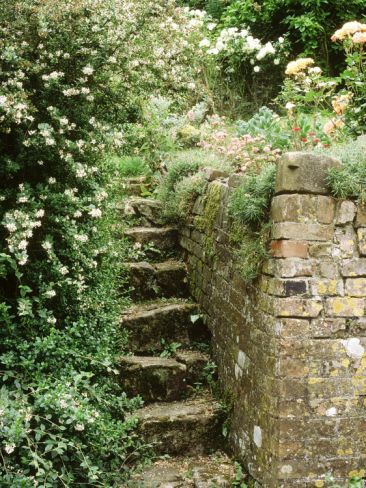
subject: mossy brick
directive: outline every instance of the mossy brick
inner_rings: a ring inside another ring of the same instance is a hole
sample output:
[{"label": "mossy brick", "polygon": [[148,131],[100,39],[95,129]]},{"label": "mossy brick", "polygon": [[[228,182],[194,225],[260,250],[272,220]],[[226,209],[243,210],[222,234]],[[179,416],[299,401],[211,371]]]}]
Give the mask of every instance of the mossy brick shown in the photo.
[{"label": "mossy brick", "polygon": [[339,160],[325,156],[314,155],[308,152],[291,152],[283,155],[278,164],[278,168],[275,188],[276,194],[285,193],[294,193],[329,194],[328,183],[328,169],[342,166]]},{"label": "mossy brick", "polygon": [[318,272],[318,273],[321,279],[325,278],[329,280],[337,280],[339,277],[339,270],[337,261],[333,259],[324,259],[319,261]]},{"label": "mossy brick", "polygon": [[318,317],[322,310],[323,306],[321,300],[316,299],[294,298],[280,298],[273,304],[276,316],[281,317]]},{"label": "mossy brick", "polygon": [[306,280],[298,279],[285,280],[276,278],[270,278],[264,275],[263,275],[259,282],[259,286],[262,291],[270,295],[286,297],[306,294],[308,291],[308,283]]},{"label": "mossy brick", "polygon": [[356,336],[362,337],[366,335],[366,318],[360,318],[358,319],[349,321],[349,331],[351,335],[358,337]]},{"label": "mossy brick", "polygon": [[318,196],[302,194],[287,194],[275,196],[272,201],[271,212],[271,217],[274,222],[318,223],[329,224],[333,222],[335,214],[335,202],[333,198],[324,196]]},{"label": "mossy brick", "polygon": [[307,242],[300,241],[294,240],[275,240],[271,242],[270,249],[271,255],[276,258],[289,258],[293,257],[304,258],[304,259],[308,257],[308,248],[309,246]]},{"label": "mossy brick", "polygon": [[306,260],[298,258],[286,258],[288,259],[268,260],[268,266],[264,265],[264,272],[271,271],[267,274],[272,274],[278,277],[287,278],[304,277],[313,276],[316,271],[316,261],[310,259]]},{"label": "mossy brick", "polygon": [[310,371],[307,358],[293,358],[285,357],[283,358],[279,358],[277,362],[276,375],[280,377],[284,377],[288,378],[293,377],[303,378],[307,377],[310,373]]},{"label": "mossy brick", "polygon": [[317,277],[311,281],[311,291],[313,295],[326,296],[344,296],[344,287],[343,280],[337,279],[321,279]]},{"label": "mossy brick", "polygon": [[[277,484],[272,486],[276,488],[302,488],[306,487],[325,488],[327,484],[316,484],[319,479],[324,480],[324,476],[328,473],[331,472],[341,486],[347,486],[350,477],[349,474],[364,472],[365,455],[344,458],[338,457],[327,459],[325,453],[322,457],[315,459],[311,456],[305,456],[299,459],[283,460],[278,465]],[[306,482],[311,482],[311,484],[305,485]]]},{"label": "mossy brick", "polygon": [[192,213],[193,214],[198,215],[202,215],[204,210],[204,200],[202,196],[199,196],[195,201],[193,206]]},{"label": "mossy brick", "polygon": [[[323,258],[328,257],[326,258],[332,257],[334,248],[332,244],[330,243],[325,242],[321,243],[313,243],[309,244],[309,248],[308,252],[310,257],[315,258]],[[292,241],[287,241],[290,242]]]},{"label": "mossy brick", "polygon": [[287,319],[283,318],[281,319],[277,319],[275,323],[275,331],[276,336],[283,338],[288,338],[292,337],[299,338],[304,338],[310,335],[311,328],[310,321],[305,319]]},{"label": "mossy brick", "polygon": [[333,298],[328,298],[326,301],[326,312],[328,316],[339,317],[360,317],[364,316],[365,310],[365,300],[360,298],[346,297],[337,297]]},{"label": "mossy brick", "polygon": [[363,204],[359,203],[357,207],[357,211],[355,225],[357,227],[366,227],[366,204]]},{"label": "mossy brick", "polygon": [[338,245],[340,256],[344,259],[351,258],[356,255],[357,245],[357,239],[356,234],[352,226],[348,226],[342,227],[337,228],[335,232],[335,241]]},{"label": "mossy brick", "polygon": [[318,319],[312,320],[311,324],[312,336],[315,337],[329,338],[330,337],[338,337],[340,334],[342,338],[347,330],[347,322],[345,318],[331,318],[323,317]]},{"label": "mossy brick", "polygon": [[279,420],[279,432],[280,436],[283,441],[290,441],[294,439],[306,441],[307,439],[316,438],[326,438],[336,440],[339,436],[339,432],[347,433],[352,435],[356,433],[356,426],[357,424],[353,418],[339,418],[335,417],[323,418],[303,418],[283,418]]},{"label": "mossy brick", "polygon": [[204,234],[203,233],[198,231],[195,229],[193,229],[190,236],[192,240],[198,244],[202,244],[204,238]]},{"label": "mossy brick", "polygon": [[341,201],[337,207],[336,222],[337,225],[344,225],[353,222],[356,214],[356,206],[353,202],[349,200],[344,200],[346,201]]},{"label": "mossy brick", "polygon": [[350,259],[344,260],[342,262],[341,268],[341,272],[342,276],[347,277],[351,277],[366,276],[366,258],[356,259],[358,258],[354,259]]},{"label": "mossy brick", "polygon": [[358,244],[359,251],[362,257],[366,255],[366,228],[360,228],[357,230]]},{"label": "mossy brick", "polygon": [[332,225],[296,223],[290,222],[284,222],[282,223],[277,223],[273,224],[271,233],[272,239],[298,239],[300,235],[302,239],[306,241],[329,241],[333,239],[334,230]]},{"label": "mossy brick", "polygon": [[366,277],[364,278],[359,278],[347,279],[346,282],[346,295],[356,297],[366,297]]}]

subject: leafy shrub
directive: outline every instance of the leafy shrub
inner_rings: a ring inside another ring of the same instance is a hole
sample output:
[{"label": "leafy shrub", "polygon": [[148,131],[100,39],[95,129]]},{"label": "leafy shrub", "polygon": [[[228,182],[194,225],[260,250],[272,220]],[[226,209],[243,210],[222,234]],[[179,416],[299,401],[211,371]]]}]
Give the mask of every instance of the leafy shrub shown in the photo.
[{"label": "leafy shrub", "polygon": [[366,25],[356,21],[352,21],[345,24],[333,34],[332,40],[336,42],[341,42],[346,55],[346,68],[341,75],[344,84],[347,91],[341,94],[342,98],[347,100],[348,104],[346,112],[346,122],[354,134],[363,134],[366,129],[366,90],[365,86],[366,78],[365,74],[366,66],[366,60],[364,50],[364,46],[366,42]]},{"label": "leafy shrub", "polygon": [[249,121],[237,121],[237,128],[239,136],[242,136],[248,134],[255,137],[259,136],[263,137],[266,141],[274,147],[283,149],[289,147],[289,137],[285,130],[278,115],[270,109],[266,107],[262,107]]},{"label": "leafy shrub", "polygon": [[255,35],[260,37],[264,41],[273,40],[281,36],[286,36],[290,42],[292,55],[295,57],[299,54],[310,56],[316,55],[321,60],[321,64],[326,67],[332,72],[339,69],[339,64],[342,57],[338,48],[331,43],[330,39],[335,29],[345,21],[360,18],[365,15],[364,4],[363,0],[341,0],[331,3],[326,0],[309,0],[301,1],[285,0],[281,1],[273,0],[264,0],[258,3],[253,0],[233,0],[222,14],[221,22],[223,26],[228,27],[245,25],[250,27]]},{"label": "leafy shrub", "polygon": [[140,102],[155,90],[172,90],[184,99],[193,94],[192,79],[195,68],[186,63],[187,48],[179,41],[173,50],[161,40],[174,31],[175,39],[183,33],[172,24],[174,19],[185,26],[184,35],[196,35],[188,25],[191,18],[172,2],[147,0],[126,2],[110,0],[8,0],[0,9],[0,312],[1,413],[0,438],[1,457],[0,476],[3,485],[14,488],[39,486],[50,487],[82,485],[115,486],[125,480],[131,462],[140,451],[140,444],[132,432],[134,422],[125,420],[126,413],[140,403],[126,399],[116,382],[115,360],[121,303],[116,291],[124,249],[110,234],[115,221],[110,190],[111,163],[104,155],[120,147],[123,140],[122,125],[138,121]]}]

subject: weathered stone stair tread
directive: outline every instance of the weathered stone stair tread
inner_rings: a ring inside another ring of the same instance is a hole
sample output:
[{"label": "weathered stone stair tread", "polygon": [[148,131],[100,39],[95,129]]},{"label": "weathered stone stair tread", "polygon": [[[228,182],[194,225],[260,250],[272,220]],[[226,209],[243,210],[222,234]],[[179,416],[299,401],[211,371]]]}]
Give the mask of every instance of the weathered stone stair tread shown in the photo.
[{"label": "weathered stone stair tread", "polygon": [[129,394],[134,395],[140,395],[145,402],[152,401],[168,401],[180,399],[184,394],[186,390],[186,384],[187,366],[173,359],[148,356],[128,356],[120,358],[121,372],[122,379],[125,391]]},{"label": "weathered stone stair tread", "polygon": [[142,186],[147,187],[151,186],[146,176],[139,176],[141,177],[137,177],[125,178],[123,180],[123,187],[126,194],[140,196],[141,194],[141,188]]},{"label": "weathered stone stair tread", "polygon": [[176,353],[175,358],[166,358],[150,356],[126,356],[120,358],[121,378],[126,393],[133,396],[140,395],[145,402],[160,401],[170,401],[185,398],[189,392],[188,387],[192,387],[198,383],[204,383],[203,375],[204,367],[209,359],[209,356],[198,351],[183,350]]},{"label": "weathered stone stair tread", "polygon": [[139,300],[156,298],[157,296],[169,298],[174,297],[182,298],[188,296],[187,272],[185,263],[181,261],[171,259],[160,263],[150,264],[149,262],[125,263],[126,268],[130,271],[130,282],[133,288],[132,297]]},{"label": "weathered stone stair tread", "polygon": [[129,331],[129,343],[132,351],[143,353],[154,351],[161,351],[163,347],[161,340],[163,339],[169,342],[178,342],[182,344],[189,344],[189,328],[191,324],[190,316],[197,312],[197,305],[182,301],[177,302],[161,301],[135,306],[124,313],[120,324]]},{"label": "weathered stone stair tread", "polygon": [[150,198],[132,197],[125,201],[124,212],[125,215],[134,216],[138,218],[142,218],[146,220],[147,225],[151,224],[162,224],[163,221],[161,216],[162,210],[162,203],[158,200]]},{"label": "weathered stone stair tread", "polygon": [[186,375],[186,381],[187,385],[193,385],[198,382],[202,382],[203,378],[203,370],[210,358],[210,355],[194,350],[178,350],[175,356],[176,360],[184,364],[187,368]]},{"label": "weathered stone stair tread", "polygon": [[173,455],[184,453],[188,455],[207,453],[218,448],[221,440],[220,435],[221,430],[222,412],[217,402],[208,395],[201,398],[177,402],[151,404],[139,410],[135,414],[139,421],[139,429],[145,441],[149,444],[153,444],[155,452]]},{"label": "weathered stone stair tread", "polygon": [[134,488],[230,488],[235,478],[235,472],[234,465],[226,455],[222,453],[216,453],[210,456],[180,457],[173,459],[163,460],[159,460],[149,467],[141,474],[134,476],[134,481],[130,486]]},{"label": "weathered stone stair tread", "polygon": [[178,233],[177,228],[172,226],[158,227],[138,227],[133,227],[124,231],[124,235],[132,239],[136,242],[142,244],[152,244],[162,250],[171,250],[175,248],[178,243]]}]

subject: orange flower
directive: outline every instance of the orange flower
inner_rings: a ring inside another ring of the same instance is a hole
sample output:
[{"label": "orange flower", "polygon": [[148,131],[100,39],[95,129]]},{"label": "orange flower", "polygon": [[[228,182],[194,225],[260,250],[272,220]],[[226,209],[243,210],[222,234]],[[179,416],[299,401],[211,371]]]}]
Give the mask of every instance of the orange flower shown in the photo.
[{"label": "orange flower", "polygon": [[353,42],[357,44],[361,44],[366,43],[366,32],[356,32],[353,36],[352,38]]},{"label": "orange flower", "polygon": [[324,125],[323,130],[325,134],[329,135],[336,131],[338,129],[340,129],[344,127],[345,125],[344,121],[340,119],[331,119]]},{"label": "orange flower", "polygon": [[348,22],[343,25],[342,28],[336,31],[331,38],[332,41],[343,40],[348,37],[352,36],[358,32],[366,32],[366,25],[356,21],[351,21],[353,22]]},{"label": "orange flower", "polygon": [[352,95],[349,94],[345,95],[340,95],[336,97],[332,100],[332,105],[334,110],[337,115],[343,115],[346,109],[349,104],[351,96]]}]

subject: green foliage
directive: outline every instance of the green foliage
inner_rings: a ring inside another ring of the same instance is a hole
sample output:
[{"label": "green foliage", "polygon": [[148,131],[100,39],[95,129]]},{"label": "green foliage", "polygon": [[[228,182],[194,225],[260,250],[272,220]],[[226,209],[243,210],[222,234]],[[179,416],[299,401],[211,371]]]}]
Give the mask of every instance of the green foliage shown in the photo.
[{"label": "green foliage", "polygon": [[163,178],[158,191],[158,197],[163,203],[163,215],[166,220],[170,222],[178,222],[186,217],[196,197],[203,192],[205,184],[203,176],[198,172],[200,165],[198,161],[186,161],[182,160],[170,165],[167,175]]},{"label": "green foliage", "polygon": [[274,147],[283,149],[289,147],[289,137],[278,115],[273,111],[267,107],[262,107],[250,120],[246,121],[239,120],[237,123],[237,128],[239,136],[249,134],[254,137],[259,136],[263,137],[266,141]]},{"label": "green foliage", "polygon": [[268,256],[267,250],[270,231],[269,224],[265,225],[264,223],[255,230],[250,227],[239,224],[233,224],[230,236],[231,243],[236,249],[237,268],[240,274],[245,281],[250,282],[256,279],[260,273],[263,262]]},{"label": "green foliage", "polygon": [[[126,344],[125,333],[119,334],[120,311],[126,300],[118,294],[121,277],[120,263],[126,260],[125,242],[116,239],[112,232],[117,220],[112,182],[116,162],[104,156],[119,150],[125,139],[123,128],[130,123],[137,125],[147,98],[158,91],[175,94],[182,104],[196,92],[190,83],[195,72],[194,63],[186,63],[193,46],[188,41],[197,31],[187,27],[191,19],[171,1],[144,0],[125,2],[110,0],[8,0],[0,9],[0,379],[0,450],[0,478],[4,487],[115,486],[125,483],[131,463],[142,453],[142,445],[133,432],[134,422],[125,418],[141,401],[127,399],[119,387],[115,357]],[[131,175],[145,170],[140,160],[131,158],[122,160],[121,173]]]},{"label": "green foliage", "polygon": [[114,163],[117,169],[118,173],[121,177],[135,177],[149,174],[149,168],[146,163],[141,157],[135,156],[125,156],[121,157],[114,157]]},{"label": "green foliage", "polygon": [[232,194],[229,203],[229,213],[235,221],[252,228],[257,229],[263,221],[267,218],[271,201],[274,191],[276,172],[276,165],[269,165],[264,167],[262,171],[256,175],[249,175],[244,178],[241,184]]},{"label": "green foliage", "polygon": [[276,165],[267,165],[258,175],[249,175],[245,177],[242,183],[232,194],[229,201],[229,213],[233,220],[231,232],[231,243],[237,247],[236,254],[240,273],[246,281],[252,281],[257,277],[264,259],[268,256],[267,249],[269,234],[268,216],[271,199],[274,193],[276,170]]},{"label": "green foliage", "polygon": [[363,0],[341,0],[331,3],[326,0],[263,0],[259,3],[252,0],[233,0],[222,15],[221,22],[225,27],[246,25],[250,27],[255,35],[264,40],[273,40],[281,36],[286,36],[290,43],[292,56],[296,57],[300,53],[311,56],[316,56],[321,59],[321,64],[334,73],[342,59],[339,49],[330,40],[331,36],[336,29],[346,21],[360,19],[365,16],[364,4]]},{"label": "green foliage", "polygon": [[366,202],[366,137],[362,136],[357,139],[347,143],[335,145],[328,149],[319,149],[314,152],[334,157],[340,160],[343,165],[339,168],[333,168],[329,171],[328,180],[331,191],[334,196],[340,198],[355,198],[362,202]]},{"label": "green foliage", "polygon": [[[362,478],[357,477],[353,477],[348,481],[347,486],[347,488],[363,488],[364,484],[364,482]],[[333,479],[335,478],[329,474],[325,476],[326,485],[324,485],[328,488],[343,488]]]},{"label": "green foliage", "polygon": [[181,343],[173,342],[171,343],[167,342],[164,338],[163,340],[162,338],[161,343],[164,349],[163,350],[160,355],[161,358],[169,358],[175,355],[179,348],[181,348],[182,344]]},{"label": "green foliage", "polygon": [[245,482],[245,478],[246,478],[242,467],[241,466],[238,462],[235,462],[235,478],[233,482],[232,483],[232,487],[241,488],[248,488],[248,486]]},{"label": "green foliage", "polygon": [[346,96],[351,95],[352,98],[351,103],[346,112],[346,123],[351,132],[359,135],[365,133],[366,129],[366,55],[363,44],[358,44],[347,37],[343,42],[343,47],[346,53],[346,68],[341,74],[341,78],[347,91],[344,93]]}]

